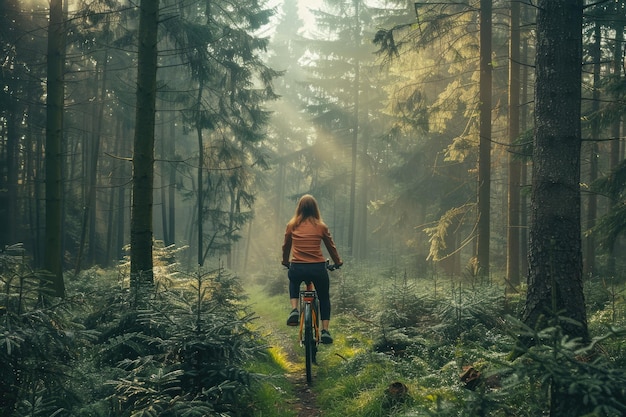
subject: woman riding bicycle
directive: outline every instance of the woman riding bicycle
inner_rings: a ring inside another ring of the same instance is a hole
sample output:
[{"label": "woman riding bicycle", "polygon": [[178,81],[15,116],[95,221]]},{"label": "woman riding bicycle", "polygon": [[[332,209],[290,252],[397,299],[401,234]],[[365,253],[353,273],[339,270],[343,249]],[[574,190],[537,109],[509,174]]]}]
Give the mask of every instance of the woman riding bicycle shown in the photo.
[{"label": "woman riding bicycle", "polygon": [[282,250],[282,265],[288,267],[289,287],[290,300],[292,309],[287,321],[287,325],[294,326],[299,324],[299,313],[297,308],[301,281],[313,282],[318,295],[320,306],[320,314],[322,322],[321,343],[330,344],[333,340],[329,332],[329,325],[331,309],[329,287],[329,277],[326,267],[325,259],[322,252],[321,243],[323,241],[328,252],[334,263],[339,267],[343,264],[329,231],[328,227],[322,220],[317,202],[313,196],[306,194],[300,198],[294,215],[287,225]]}]

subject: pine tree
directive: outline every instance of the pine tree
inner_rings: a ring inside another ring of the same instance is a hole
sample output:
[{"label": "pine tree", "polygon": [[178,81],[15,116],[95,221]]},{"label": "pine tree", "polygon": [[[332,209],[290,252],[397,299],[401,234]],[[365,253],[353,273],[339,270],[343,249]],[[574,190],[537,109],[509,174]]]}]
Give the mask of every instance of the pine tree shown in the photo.
[{"label": "pine tree", "polygon": [[62,153],[64,106],[65,37],[65,21],[62,0],[53,0],[50,4],[50,20],[48,32],[47,95],[46,154],[46,223],[44,267],[49,274],[47,286],[51,289],[53,295],[60,297],[65,297],[65,287],[63,279],[63,262],[62,215],[63,196]]},{"label": "pine tree", "polygon": [[[542,0],[539,4],[537,20],[537,39],[535,102],[535,133],[533,151],[533,167],[531,203],[530,243],[528,288],[523,320],[530,326],[541,328],[554,324],[555,319],[563,328],[568,336],[580,338],[584,342],[589,340],[583,291],[582,274],[580,194],[579,186],[581,145],[580,105],[581,99],[582,31],[582,1]],[[566,316],[567,320],[558,320],[559,316]]]}]

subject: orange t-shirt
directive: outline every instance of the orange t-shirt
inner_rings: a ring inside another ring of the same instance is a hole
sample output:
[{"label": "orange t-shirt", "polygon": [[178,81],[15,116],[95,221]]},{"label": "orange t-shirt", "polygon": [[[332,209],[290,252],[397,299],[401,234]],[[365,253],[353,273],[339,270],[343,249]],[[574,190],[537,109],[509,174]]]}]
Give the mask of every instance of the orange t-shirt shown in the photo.
[{"label": "orange t-shirt", "polygon": [[326,262],[322,252],[321,243],[323,241],[330,256],[335,264],[340,264],[342,263],[335,245],[328,228],[324,223],[315,224],[310,221],[304,221],[292,230],[288,225],[285,234],[284,243],[282,248],[283,258],[283,264],[288,264],[289,262],[300,263],[309,263]]}]

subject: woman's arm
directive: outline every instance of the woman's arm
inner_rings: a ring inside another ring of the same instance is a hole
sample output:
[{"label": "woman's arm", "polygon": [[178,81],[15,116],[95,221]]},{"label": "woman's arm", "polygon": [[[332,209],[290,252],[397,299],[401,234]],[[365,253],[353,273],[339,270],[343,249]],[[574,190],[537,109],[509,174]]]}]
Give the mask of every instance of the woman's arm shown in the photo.
[{"label": "woman's arm", "polygon": [[289,267],[292,242],[292,234],[290,228],[288,227],[285,233],[283,246],[282,247],[282,260],[281,264],[287,267]]},{"label": "woman's arm", "polygon": [[322,239],[328,252],[332,259],[335,265],[341,266],[343,263],[339,255],[335,244],[329,230],[327,226],[323,226]]}]

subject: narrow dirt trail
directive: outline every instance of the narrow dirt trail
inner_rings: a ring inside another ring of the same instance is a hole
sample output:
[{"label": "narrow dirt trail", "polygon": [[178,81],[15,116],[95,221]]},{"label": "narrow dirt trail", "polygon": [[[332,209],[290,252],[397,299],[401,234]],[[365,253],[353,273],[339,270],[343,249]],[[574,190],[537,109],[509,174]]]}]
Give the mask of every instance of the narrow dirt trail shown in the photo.
[{"label": "narrow dirt trail", "polygon": [[322,412],[318,407],[316,403],[316,398],[315,394],[308,385],[304,376],[297,376],[291,372],[287,377],[292,383],[294,387],[294,392],[299,400],[292,404],[297,413],[297,417],[313,417],[322,416]]},{"label": "narrow dirt trail", "polygon": [[[296,329],[265,321],[263,325],[270,343],[274,347],[282,352],[287,362],[287,367],[285,377],[292,385],[295,398],[289,401],[290,407],[297,413],[297,417],[315,417],[322,416],[322,412],[317,405],[316,400],[316,395],[313,389],[307,384],[306,379],[304,365],[304,349],[300,349],[294,341],[296,337]],[[316,375],[316,370],[314,367],[313,371],[314,379]]]},{"label": "narrow dirt trail", "polygon": [[304,366],[304,350],[299,351],[295,351],[292,344],[287,344],[290,346],[284,347],[290,363],[289,372],[285,377],[292,383],[297,400],[292,404],[297,413],[297,417],[312,417],[321,416],[322,414],[316,403],[316,394],[307,383]]}]

